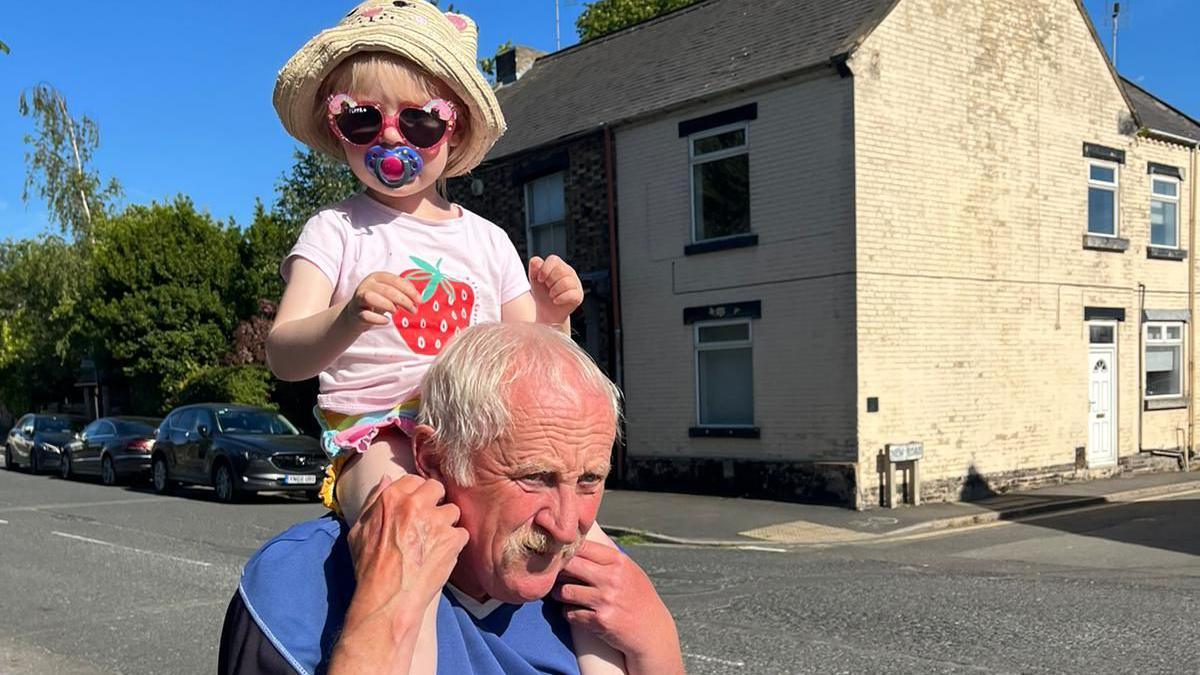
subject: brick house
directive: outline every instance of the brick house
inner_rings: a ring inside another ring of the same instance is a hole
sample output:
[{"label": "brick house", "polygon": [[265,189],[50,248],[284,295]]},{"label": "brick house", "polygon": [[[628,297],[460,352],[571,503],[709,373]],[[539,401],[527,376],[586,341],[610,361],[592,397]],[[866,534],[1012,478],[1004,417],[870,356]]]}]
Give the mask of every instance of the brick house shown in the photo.
[{"label": "brick house", "polygon": [[451,181],[447,187],[451,198],[504,228],[524,258],[557,254],[572,264],[579,273],[585,289],[585,302],[572,317],[572,328],[576,338],[608,375],[618,377],[613,277],[612,229],[611,156],[606,154],[605,133],[598,129],[562,136],[554,135],[555,126],[540,127],[530,123],[518,110],[531,90],[540,96],[546,89],[518,79],[542,53],[521,46],[497,57],[497,95],[511,126],[485,161],[468,176]]},{"label": "brick house", "polygon": [[708,0],[614,34],[539,59],[502,100],[517,140],[498,148],[495,172],[592,137],[613,163],[615,206],[620,374],[627,399],[626,479],[645,487],[832,502],[863,508],[880,503],[883,453],[889,444],[921,442],[924,499],[963,499],[1020,484],[1102,476],[1162,455],[1175,467],[1194,446],[1194,240],[1198,123],[1115,73],[1079,0]]}]

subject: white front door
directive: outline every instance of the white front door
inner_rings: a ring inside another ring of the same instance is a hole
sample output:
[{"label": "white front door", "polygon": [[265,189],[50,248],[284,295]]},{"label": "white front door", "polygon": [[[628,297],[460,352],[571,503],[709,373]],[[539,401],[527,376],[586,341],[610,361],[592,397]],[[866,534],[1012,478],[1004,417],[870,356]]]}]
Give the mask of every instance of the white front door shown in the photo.
[{"label": "white front door", "polygon": [[1087,452],[1088,467],[1111,466],[1117,462],[1116,445],[1116,380],[1115,376],[1116,356],[1115,346],[1105,346],[1092,344],[1089,351],[1089,434]]}]

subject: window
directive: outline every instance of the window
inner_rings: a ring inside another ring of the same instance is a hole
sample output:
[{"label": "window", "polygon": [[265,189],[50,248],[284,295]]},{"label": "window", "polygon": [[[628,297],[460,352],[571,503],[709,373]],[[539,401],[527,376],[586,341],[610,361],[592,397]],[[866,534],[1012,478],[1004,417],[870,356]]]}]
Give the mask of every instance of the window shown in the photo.
[{"label": "window", "polygon": [[1092,160],[1088,162],[1089,176],[1088,187],[1088,234],[1116,237],[1117,233],[1117,211],[1118,167],[1115,163]]},{"label": "window", "polygon": [[1089,324],[1089,340],[1090,344],[1114,344],[1115,325],[1109,324],[1094,324]]},{"label": "window", "polygon": [[564,172],[558,172],[533,180],[526,184],[525,199],[529,255],[545,257],[551,254],[557,254],[566,258],[566,224],[565,219]]},{"label": "window", "polygon": [[198,412],[196,408],[191,408],[172,416],[171,424],[171,428],[178,431],[190,431],[194,429],[198,418]]},{"label": "window", "polygon": [[693,232],[695,242],[750,233],[749,159],[747,141],[748,125],[742,124],[732,128],[728,127],[695,134],[689,138],[690,150]]},{"label": "window", "polygon": [[96,424],[96,428],[94,431],[93,436],[110,436],[115,435],[115,428],[110,422],[101,420]]},{"label": "window", "polygon": [[1183,339],[1184,324],[1180,322],[1157,322],[1145,324],[1145,398],[1182,396],[1182,373]]},{"label": "window", "polygon": [[1169,177],[1151,176],[1152,187],[1150,215],[1151,231],[1151,245],[1178,248],[1178,227],[1179,183],[1178,179]]},{"label": "window", "polygon": [[697,389],[697,418],[699,426],[753,426],[753,394],[751,325],[749,320],[730,322],[697,323],[694,329]]}]

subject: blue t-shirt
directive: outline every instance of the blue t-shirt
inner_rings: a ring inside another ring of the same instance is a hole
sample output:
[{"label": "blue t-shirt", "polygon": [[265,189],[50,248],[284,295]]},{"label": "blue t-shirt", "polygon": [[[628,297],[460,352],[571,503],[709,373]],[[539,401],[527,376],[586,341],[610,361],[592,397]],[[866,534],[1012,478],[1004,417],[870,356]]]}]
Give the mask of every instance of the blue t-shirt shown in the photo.
[{"label": "blue t-shirt", "polygon": [[[265,544],[246,564],[238,592],[255,623],[284,659],[300,673],[311,674],[326,668],[355,588],[354,571],[346,538],[346,525],[338,518],[327,516],[295,525]],[[580,673],[567,622],[562,614],[562,605],[550,599],[517,605],[491,601],[481,604],[447,586],[439,600],[437,616],[438,673],[492,675],[548,673]]]}]

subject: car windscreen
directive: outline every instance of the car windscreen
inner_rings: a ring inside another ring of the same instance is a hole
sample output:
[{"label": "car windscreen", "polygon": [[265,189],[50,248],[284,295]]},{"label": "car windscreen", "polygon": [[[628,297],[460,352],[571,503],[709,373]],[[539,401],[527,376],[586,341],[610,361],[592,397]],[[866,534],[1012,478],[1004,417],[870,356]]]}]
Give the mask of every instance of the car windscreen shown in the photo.
[{"label": "car windscreen", "polygon": [[81,430],[84,426],[83,421],[70,418],[58,417],[43,417],[37,421],[37,431],[54,433],[59,432],[75,432]]},{"label": "car windscreen", "polygon": [[215,411],[220,431],[227,433],[283,435],[296,435],[300,433],[284,416],[274,413],[251,410],[223,409]]}]

